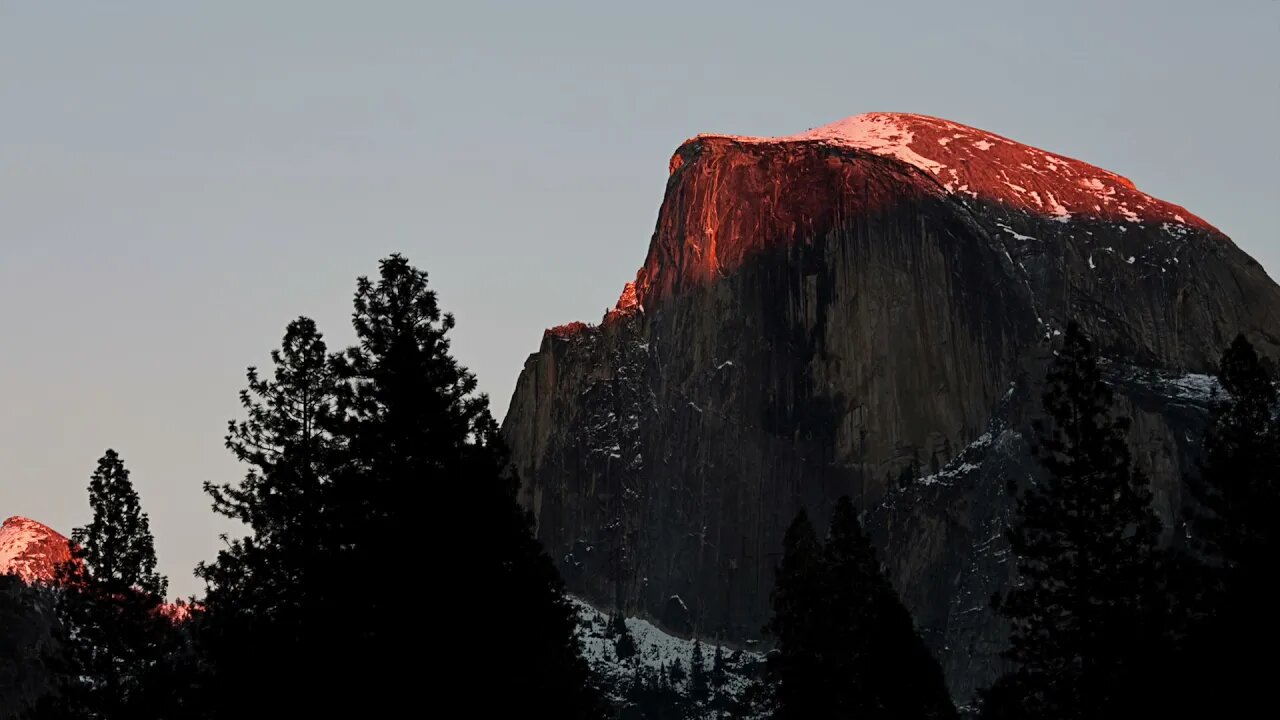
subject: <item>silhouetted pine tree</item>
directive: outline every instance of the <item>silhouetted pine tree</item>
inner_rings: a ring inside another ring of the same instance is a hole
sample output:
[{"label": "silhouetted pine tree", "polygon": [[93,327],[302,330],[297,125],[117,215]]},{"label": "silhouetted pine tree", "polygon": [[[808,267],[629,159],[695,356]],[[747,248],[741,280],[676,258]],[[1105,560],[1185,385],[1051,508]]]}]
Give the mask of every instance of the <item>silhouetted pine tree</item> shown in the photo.
[{"label": "silhouetted pine tree", "polygon": [[711,688],[718,691],[725,683],[725,659],[722,645],[717,645],[714,652],[709,676],[709,684]]},{"label": "silhouetted pine tree", "polygon": [[771,703],[774,717],[783,720],[829,717],[834,710],[833,701],[824,687],[822,658],[814,651],[824,643],[823,635],[830,629],[822,614],[822,568],[821,547],[807,513],[802,509],[789,527],[784,537],[782,560],[776,572],[774,588],[771,595],[773,615],[765,630],[775,638],[775,648],[767,657],[766,672],[770,691],[764,701]]},{"label": "silhouetted pine tree", "polygon": [[229,423],[226,445],[250,470],[237,484],[205,484],[216,512],[246,525],[247,536],[229,542],[214,562],[200,565],[196,572],[208,584],[203,613],[199,616],[200,644],[207,666],[214,670],[205,702],[214,717],[241,717],[250,712],[308,712],[332,708],[327,695],[343,672],[344,657],[337,656],[327,637],[341,615],[332,588],[348,581],[332,572],[340,537],[331,525],[333,469],[342,462],[342,442],[333,435],[339,385],[325,344],[312,319],[299,318],[288,325],[280,349],[271,352],[273,371],[263,378],[254,367],[247,371],[248,387],[239,394],[246,417]]},{"label": "silhouetted pine tree", "polygon": [[607,635],[613,637],[616,655],[621,660],[625,660],[635,655],[637,651],[634,639],[621,614],[615,614],[609,621]]},{"label": "silhouetted pine tree", "polygon": [[688,677],[685,669],[679,658],[675,658],[672,663],[669,672],[670,679],[673,685],[682,685]]},{"label": "silhouetted pine tree", "polygon": [[832,714],[854,717],[878,713],[888,695],[881,695],[876,683],[879,679],[874,666],[886,659],[876,656],[875,639],[878,606],[882,604],[880,597],[886,591],[881,585],[880,572],[873,548],[863,532],[851,501],[843,496],[835,507],[823,553],[821,592],[825,632],[819,636],[821,647],[810,651],[823,657],[822,673],[823,691],[829,694]]},{"label": "silhouetted pine tree", "polygon": [[[475,392],[476,379],[449,354],[454,317],[441,311],[424,273],[397,254],[382,260],[377,282],[361,277],[355,294],[353,323],[358,341],[333,366],[346,383],[338,405],[349,459],[334,481],[338,523],[344,543],[338,565],[351,580],[344,585],[343,624],[336,638],[359,666],[352,670],[366,712],[417,706],[423,698],[423,664],[404,661],[405,648],[422,649],[451,661],[431,676],[433,702],[445,707],[461,701],[479,715],[531,714],[568,718],[599,717],[600,705],[575,638],[575,619],[556,569],[532,534],[531,517],[515,503],[517,484],[484,396]],[[472,691],[476,669],[502,680],[503,692],[477,695]],[[419,583],[427,584],[422,594],[400,592]],[[429,575],[416,568],[423,558],[431,558]]]},{"label": "silhouetted pine tree", "polygon": [[1015,667],[986,697],[987,717],[1104,718],[1120,716],[1150,657],[1162,617],[1155,587],[1156,545],[1161,525],[1151,509],[1146,477],[1134,467],[1126,439],[1129,419],[1113,416],[1113,395],[1103,380],[1091,343],[1077,324],[1071,324],[1049,371],[1043,401],[1048,420],[1037,424],[1039,455],[1048,477],[1018,498],[1018,517],[1008,536],[1017,557],[1018,582],[996,606],[1011,623],[1010,648],[1005,655]]},{"label": "silhouetted pine tree", "polygon": [[59,570],[63,588],[58,604],[61,674],[58,692],[46,698],[35,715],[42,718],[144,719],[168,716],[169,689],[149,681],[163,675],[175,635],[170,621],[160,612],[168,582],[157,571],[153,537],[125,466],[115,451],[109,449],[99,461],[89,486],[89,499],[93,515],[90,524],[72,532],[72,559]]},{"label": "silhouetted pine tree", "polygon": [[1278,397],[1273,378],[1251,344],[1242,336],[1236,339],[1220,361],[1218,376],[1224,394],[1214,408],[1212,422],[1205,435],[1200,476],[1187,478],[1196,504],[1189,526],[1200,570],[1180,584],[1192,606],[1188,635],[1179,658],[1180,686],[1198,690],[1180,697],[1181,711],[1227,717],[1248,716],[1271,702],[1271,685],[1280,670],[1273,648],[1280,644],[1280,623],[1273,609],[1273,588],[1280,545],[1280,424],[1276,417]]},{"label": "silhouetted pine tree", "polygon": [[627,707],[619,717],[648,720],[685,720],[687,716],[688,704],[686,699],[674,688],[669,680],[665,664],[661,664],[657,671],[645,670],[643,665],[637,664],[635,680],[627,694]]},{"label": "silhouetted pine tree", "polygon": [[874,548],[862,528],[851,500],[843,496],[836,504],[823,554],[822,583],[822,619],[826,628],[814,653],[822,659],[819,675],[826,686],[822,693],[832,698],[833,716],[909,720],[919,718],[954,718],[956,714],[939,666],[915,630],[914,622],[881,569]]},{"label": "silhouetted pine tree", "polygon": [[844,497],[837,502],[826,543],[821,547],[803,510],[785,534],[783,560],[776,577],[773,597],[774,615],[766,630],[773,634],[777,644],[767,661],[767,686],[754,690],[745,701],[758,706],[744,716],[770,711],[778,718],[860,717],[893,719],[952,718],[956,715],[939,667],[915,630],[913,620],[882,571],[870,541],[863,531],[850,498]]},{"label": "silhouetted pine tree", "polygon": [[1221,583],[1228,585],[1275,562],[1271,552],[1280,533],[1277,478],[1280,473],[1280,425],[1276,418],[1278,396],[1274,383],[1249,340],[1240,335],[1225,353],[1220,363],[1218,378],[1225,394],[1217,404],[1203,443],[1204,452],[1200,477],[1191,484],[1198,507],[1192,522],[1193,537],[1208,562],[1221,570]]},{"label": "silhouetted pine tree", "polygon": [[705,700],[709,694],[709,688],[704,650],[700,640],[696,638],[691,656],[689,676],[690,682],[690,696],[697,701]]}]

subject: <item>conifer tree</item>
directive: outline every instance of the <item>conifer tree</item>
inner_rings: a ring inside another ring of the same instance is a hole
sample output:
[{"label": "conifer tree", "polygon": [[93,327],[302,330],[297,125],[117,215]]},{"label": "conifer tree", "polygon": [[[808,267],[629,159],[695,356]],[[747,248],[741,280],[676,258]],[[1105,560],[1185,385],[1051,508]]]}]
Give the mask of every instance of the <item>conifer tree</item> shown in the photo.
[{"label": "conifer tree", "polygon": [[723,687],[725,680],[725,659],[722,645],[717,644],[713,656],[709,678],[709,684],[711,688],[718,690]]},{"label": "conifer tree", "polygon": [[[338,355],[329,356],[313,323],[302,318],[290,326],[269,380],[250,370],[248,389],[241,395],[247,419],[232,423],[227,445],[251,470],[240,484],[207,487],[219,512],[244,522],[251,531],[199,571],[209,584],[209,605],[201,632],[215,694],[233,699],[219,704],[218,717],[235,717],[246,701],[276,709],[295,699],[292,712],[313,707],[321,713],[396,714],[429,698],[435,707],[463,704],[478,714],[504,716],[520,711],[566,718],[599,718],[601,706],[578,647],[574,614],[554,566],[532,534],[531,517],[514,501],[517,484],[484,397],[475,392],[476,380],[449,352],[453,318],[441,310],[424,274],[395,254],[381,262],[378,280],[358,279],[353,316],[357,345]],[[475,669],[504,679],[504,692],[474,695]],[[451,661],[427,674],[429,657],[448,657]],[[423,676],[430,677],[430,691],[423,696]]]},{"label": "conifer tree", "polygon": [[616,614],[609,620],[607,634],[613,637],[615,650],[618,659],[625,660],[634,656],[637,651],[634,639],[621,614]]},{"label": "conifer tree", "polygon": [[35,716],[43,718],[79,717],[105,720],[158,718],[166,716],[165,690],[148,683],[163,672],[167,653],[172,650],[173,628],[161,611],[168,582],[157,572],[153,537],[127,469],[115,450],[106,450],[91,478],[88,494],[93,517],[89,525],[73,530],[71,543],[72,559],[59,569],[63,590],[58,602],[59,636],[63,647],[60,687],[42,703]]},{"label": "conifer tree", "polygon": [[775,638],[775,648],[767,657],[766,673],[771,691],[769,700],[773,705],[773,716],[779,720],[799,720],[829,716],[833,709],[823,690],[821,659],[813,651],[821,642],[821,635],[829,629],[821,615],[821,547],[806,511],[802,509],[786,531],[781,562],[776,572],[774,588],[771,594],[773,615],[765,629]]},{"label": "conifer tree", "polygon": [[[1280,510],[1280,423],[1276,416],[1278,396],[1271,373],[1248,340],[1241,335],[1224,353],[1217,374],[1223,393],[1216,404],[1203,443],[1203,456],[1199,476],[1187,478],[1195,502],[1190,527],[1199,573],[1186,572],[1179,586],[1191,606],[1187,635],[1176,666],[1167,676],[1183,687],[1202,689],[1182,699],[1178,710],[1203,716],[1244,717],[1271,702],[1270,686],[1280,669],[1280,663],[1269,650],[1280,643],[1280,625],[1271,606],[1280,537],[1276,519]],[[1247,653],[1245,648],[1269,649]]]},{"label": "conifer tree", "polygon": [[822,606],[827,632],[819,637],[822,649],[815,648],[811,651],[824,657],[824,689],[830,696],[831,712],[852,717],[874,713],[883,703],[879,698],[873,675],[877,664],[886,660],[876,656],[873,634],[879,619],[875,615],[883,591],[877,561],[869,540],[864,535],[850,500],[843,496],[837,503],[823,550]]},{"label": "conifer tree", "polygon": [[[556,569],[532,534],[531,518],[514,500],[517,483],[484,395],[476,393],[476,378],[449,353],[454,317],[442,311],[424,273],[397,254],[382,260],[378,280],[359,279],[352,318],[358,342],[333,364],[344,384],[339,401],[340,431],[350,458],[334,481],[336,524],[344,541],[337,566],[351,578],[377,578],[378,591],[358,583],[345,584],[342,608],[361,620],[337,638],[360,663],[358,683],[380,710],[411,706],[420,696],[421,667],[402,661],[404,647],[429,647],[454,661],[436,678],[441,703],[455,697],[484,715],[537,714],[568,718],[599,717],[600,705],[575,639],[575,618]],[[406,597],[386,590],[387,584],[413,585],[413,557],[431,556],[430,597],[440,600],[462,592],[467,598],[447,603],[450,621],[436,625],[405,621]],[[482,667],[504,681],[504,692],[477,698],[469,690],[474,669]]]},{"label": "conifer tree", "polygon": [[822,660],[822,677],[836,715],[846,717],[896,719],[953,718],[956,714],[939,666],[914,628],[914,622],[881,569],[875,550],[862,528],[850,497],[838,499],[823,552],[822,605],[827,631],[819,637],[820,645],[815,651]]},{"label": "conifer tree", "polygon": [[690,695],[696,701],[705,700],[709,694],[709,689],[705,657],[703,647],[699,639],[695,638],[694,646],[691,654],[689,678],[690,682]]},{"label": "conifer tree", "polygon": [[1091,342],[1074,322],[1068,329],[1048,373],[1043,402],[1048,421],[1037,422],[1038,455],[1047,475],[1017,500],[1017,518],[1008,536],[1017,558],[1018,582],[996,606],[1011,623],[1010,647],[1006,655],[1015,668],[987,696],[986,713],[988,717],[1104,718],[1117,716],[1154,642],[1153,621],[1160,619],[1154,575],[1160,524],[1153,512],[1146,478],[1133,464],[1126,438],[1129,420],[1113,415],[1113,395],[1105,383]]},{"label": "conifer tree", "polygon": [[1204,456],[1199,480],[1191,484],[1198,507],[1193,519],[1193,535],[1206,559],[1221,571],[1220,580],[1228,585],[1266,568],[1280,534],[1276,520],[1280,495],[1280,424],[1276,418],[1278,395],[1273,381],[1251,343],[1240,335],[1223,355],[1217,375],[1224,394],[1214,409],[1212,421],[1203,441]]},{"label": "conifer tree", "polygon": [[783,561],[777,573],[773,595],[774,615],[767,629],[772,632],[777,643],[767,662],[768,687],[752,692],[780,718],[850,717],[903,720],[955,718],[955,713],[940,668],[917,633],[912,619],[881,569],[872,544],[863,531],[851,500],[844,496],[836,503],[826,543],[820,547],[806,514],[802,511],[785,535]]},{"label": "conifer tree", "polygon": [[255,367],[247,371],[248,386],[240,395],[245,417],[229,423],[226,445],[249,470],[239,484],[205,484],[216,512],[245,524],[247,536],[230,541],[214,562],[200,565],[196,572],[208,585],[199,625],[206,664],[214,670],[206,703],[215,717],[241,717],[247,712],[303,712],[332,708],[325,695],[309,689],[331,687],[330,676],[340,676],[343,659],[333,652],[336,646],[328,641],[337,608],[331,587],[347,581],[331,572],[339,537],[329,524],[333,501],[332,482],[335,467],[341,462],[342,443],[333,433],[339,384],[323,339],[312,320],[304,317],[289,323],[279,349],[271,352],[273,371],[264,378]]},{"label": "conifer tree", "polygon": [[669,676],[673,685],[680,685],[684,684],[688,676],[683,664],[678,657],[673,660],[669,670]]}]

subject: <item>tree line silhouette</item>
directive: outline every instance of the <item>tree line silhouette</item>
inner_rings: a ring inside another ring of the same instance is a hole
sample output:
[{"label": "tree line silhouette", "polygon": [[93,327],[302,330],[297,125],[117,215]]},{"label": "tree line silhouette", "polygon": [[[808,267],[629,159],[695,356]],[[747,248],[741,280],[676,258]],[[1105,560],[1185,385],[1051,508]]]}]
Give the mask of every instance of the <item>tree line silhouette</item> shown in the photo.
[{"label": "tree line silhouette", "polygon": [[502,717],[518,713],[567,718],[602,718],[604,709],[576,643],[574,618],[555,567],[532,534],[530,516],[516,504],[516,485],[485,396],[476,393],[476,379],[449,354],[453,317],[442,311],[424,273],[396,254],[382,261],[377,279],[359,278],[352,317],[357,344],[331,354],[314,322],[304,317],[289,324],[269,371],[248,370],[242,418],[229,424],[226,446],[249,469],[240,482],[205,485],[216,512],[244,523],[247,532],[197,569],[207,591],[186,622],[172,622],[162,611],[165,581],[156,574],[152,537],[126,470],[114,451],[105,455],[88,488],[94,520],[74,533],[75,552],[57,592],[55,642],[41,657],[53,678],[40,698],[20,713],[30,718],[121,718],[370,717],[399,715],[408,709],[464,707],[468,714]]},{"label": "tree line silhouette", "polygon": [[[352,307],[356,345],[331,353],[312,319],[290,322],[268,370],[248,369],[240,419],[229,422],[225,445],[248,470],[239,482],[204,484],[215,512],[242,523],[246,530],[195,571],[207,587],[199,602],[176,610],[167,604],[146,514],[119,455],[107,450],[89,482],[90,524],[73,532],[73,559],[61,568],[56,589],[27,588],[13,578],[0,578],[0,677],[12,717],[118,719],[376,716],[415,710],[495,717],[704,717],[722,680],[720,647],[709,661],[697,645],[688,705],[671,702],[670,685],[636,683],[630,708],[609,707],[580,652],[575,618],[556,568],[533,535],[531,516],[516,503],[517,480],[476,378],[449,353],[453,317],[442,311],[424,273],[396,254],[381,261],[377,278],[359,278]],[[975,702],[982,718],[1121,718],[1167,714],[1243,715],[1265,699],[1280,627],[1268,606],[1276,555],[1280,429],[1273,375],[1243,336],[1226,351],[1217,373],[1221,386],[1203,442],[1203,461],[1187,480],[1191,511],[1172,545],[1163,546],[1147,477],[1135,466],[1127,440],[1130,420],[1120,415],[1090,339],[1072,323],[1049,368],[1035,448],[1044,473],[1020,495],[1008,538],[1016,560],[1016,582],[993,603],[1010,628],[1006,673]],[[759,680],[734,707],[713,705],[725,717],[946,719],[958,716],[939,669],[885,573],[848,497],[838,500],[823,539],[803,510],[787,530],[766,632],[775,643]],[[619,659],[635,651],[620,616],[610,622]]]}]

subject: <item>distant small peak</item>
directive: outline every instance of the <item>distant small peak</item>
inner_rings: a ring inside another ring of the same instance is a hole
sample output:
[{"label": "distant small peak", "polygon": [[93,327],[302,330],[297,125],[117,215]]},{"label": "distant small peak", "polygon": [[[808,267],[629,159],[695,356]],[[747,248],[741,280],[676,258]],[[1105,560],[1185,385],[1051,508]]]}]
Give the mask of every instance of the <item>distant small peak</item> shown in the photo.
[{"label": "distant small peak", "polygon": [[70,559],[70,544],[67,538],[43,523],[21,516],[11,516],[0,527],[0,574],[14,574],[29,583],[50,583],[55,581],[58,566]]}]

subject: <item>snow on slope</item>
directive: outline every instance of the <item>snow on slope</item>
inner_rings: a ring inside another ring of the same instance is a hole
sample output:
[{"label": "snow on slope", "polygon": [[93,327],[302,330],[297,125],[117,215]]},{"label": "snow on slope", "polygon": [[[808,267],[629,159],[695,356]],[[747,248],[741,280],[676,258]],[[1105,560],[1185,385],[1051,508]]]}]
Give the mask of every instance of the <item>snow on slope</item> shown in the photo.
[{"label": "snow on slope", "polygon": [[1183,208],[1144,194],[1128,178],[1078,160],[1047,152],[986,131],[935,117],[905,113],[870,113],[854,116],[802,133],[776,138],[706,134],[693,139],[720,138],[748,144],[799,142],[813,142],[865,151],[880,156],[894,158],[931,176],[948,194],[983,199],[1066,222],[1074,215],[1130,223],[1144,222],[1196,228],[1219,234],[1215,228]]},{"label": "snow on slope", "polygon": [[[639,669],[655,677],[663,669],[669,671],[677,662],[687,672],[691,666],[695,643],[666,633],[644,619],[626,618],[625,623],[635,643],[637,652],[632,658],[618,659],[614,639],[607,636],[607,616],[582,600],[570,596],[570,601],[578,615],[580,643],[584,657],[596,674],[610,700],[623,703],[625,689],[630,687]],[[740,697],[750,684],[763,659],[762,654],[726,647],[722,649],[726,680],[720,691],[722,696],[731,700]],[[716,649],[716,644],[702,642],[706,670],[710,672]],[[677,691],[687,695],[689,691],[688,679],[675,685]],[[715,716],[715,711],[707,708],[708,717]]]}]

